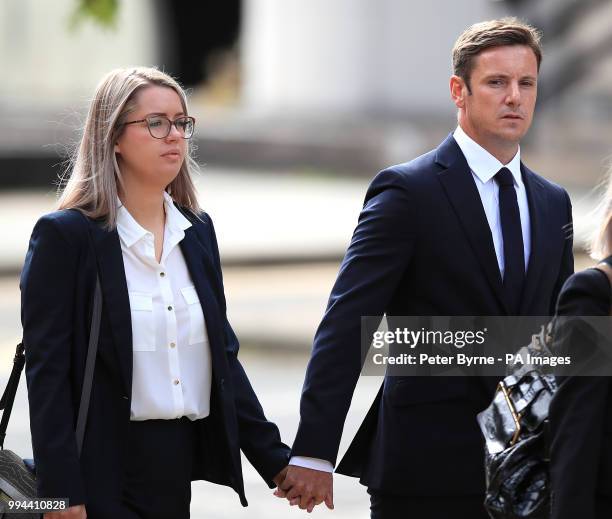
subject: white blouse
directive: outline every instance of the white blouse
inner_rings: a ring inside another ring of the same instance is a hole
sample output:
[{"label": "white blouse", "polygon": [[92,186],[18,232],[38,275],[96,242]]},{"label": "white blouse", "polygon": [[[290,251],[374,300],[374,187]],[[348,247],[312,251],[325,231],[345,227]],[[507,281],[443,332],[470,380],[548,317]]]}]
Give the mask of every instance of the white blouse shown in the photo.
[{"label": "white blouse", "polygon": [[203,311],[179,244],[191,224],[174,205],[171,196],[164,192],[166,217],[161,263],[156,262],[153,234],[139,225],[122,204],[118,202],[117,228],[120,239],[131,310],[133,365],[131,420],[162,419],[173,419],[185,416],[194,421],[209,415],[212,370],[210,350]]}]

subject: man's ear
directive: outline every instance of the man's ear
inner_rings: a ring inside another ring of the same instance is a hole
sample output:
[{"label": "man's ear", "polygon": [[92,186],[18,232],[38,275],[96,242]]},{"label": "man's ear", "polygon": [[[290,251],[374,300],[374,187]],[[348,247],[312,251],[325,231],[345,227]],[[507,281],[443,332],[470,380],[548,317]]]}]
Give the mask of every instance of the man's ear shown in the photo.
[{"label": "man's ear", "polygon": [[451,97],[453,101],[457,108],[464,108],[465,104],[465,97],[468,93],[468,89],[464,79],[457,75],[453,75],[450,79],[450,89]]},{"label": "man's ear", "polygon": [[114,146],[114,152],[116,153],[120,153],[119,144],[116,142]]}]

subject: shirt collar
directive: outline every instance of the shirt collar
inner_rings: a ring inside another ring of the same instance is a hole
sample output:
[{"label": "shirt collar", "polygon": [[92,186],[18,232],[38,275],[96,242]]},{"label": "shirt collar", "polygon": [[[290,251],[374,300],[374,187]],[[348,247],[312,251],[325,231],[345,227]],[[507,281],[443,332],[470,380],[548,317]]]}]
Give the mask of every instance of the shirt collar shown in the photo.
[{"label": "shirt collar", "polygon": [[[123,205],[117,196],[117,231],[123,243],[129,248],[149,233],[149,232],[138,223]],[[177,209],[171,196],[166,192],[164,192],[164,205],[166,213],[166,229],[171,237],[177,237],[171,241],[178,243],[184,236],[184,231],[188,228],[192,226],[191,222]]]},{"label": "shirt collar", "polygon": [[485,183],[492,179],[501,168],[506,167],[512,174],[516,185],[522,185],[521,169],[520,164],[520,146],[514,157],[508,164],[504,165],[495,157],[466,134],[459,124],[453,134],[454,138],[464,155],[471,170],[481,182]]},{"label": "shirt collar", "polygon": [[140,225],[123,205],[119,198],[117,196],[117,231],[122,242],[129,248],[149,233],[149,232]]},{"label": "shirt collar", "polygon": [[163,194],[166,212],[166,225],[168,229],[179,234],[182,233],[184,236],[184,230],[192,226],[191,222],[182,214],[174,204],[172,197],[168,194],[165,190]]}]

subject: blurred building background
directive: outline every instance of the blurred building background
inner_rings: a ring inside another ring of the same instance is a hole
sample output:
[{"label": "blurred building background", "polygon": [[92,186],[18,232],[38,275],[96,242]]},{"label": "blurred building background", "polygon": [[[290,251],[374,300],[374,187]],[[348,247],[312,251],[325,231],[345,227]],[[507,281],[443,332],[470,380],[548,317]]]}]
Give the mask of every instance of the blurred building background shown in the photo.
[{"label": "blurred building background", "polygon": [[[3,0],[0,4],[0,120],[0,230],[5,238],[0,249],[0,381],[6,381],[14,344],[20,336],[18,278],[32,225],[41,214],[53,209],[58,175],[67,167],[66,157],[78,140],[88,102],[99,79],[114,66],[155,65],[176,76],[190,91],[192,113],[197,119],[195,145],[202,171],[197,180],[202,204],[215,219],[224,264],[230,315],[245,350],[245,363],[270,418],[278,422],[288,443],[295,433],[299,395],[309,347],[339,263],[354,226],[369,179],[386,165],[406,161],[437,145],[455,126],[455,111],[448,92],[452,44],[463,29],[475,22],[512,13],[543,29],[544,58],[535,123],[521,148],[527,165],[570,190],[573,201],[579,265],[587,264],[580,250],[593,220],[588,215],[596,200],[594,189],[606,170],[612,147],[612,2],[608,0],[434,0],[423,2],[392,0],[228,0],[216,2],[186,2],[167,0]],[[257,512],[274,518],[300,514],[273,500],[252,470],[246,474],[251,510],[242,510],[230,492],[194,485],[194,517],[244,517]],[[355,480],[337,478],[336,517],[367,517],[367,495]],[[343,444],[349,439],[377,389],[378,381],[365,376],[358,388]],[[8,446],[30,449],[24,391],[9,430]]]}]

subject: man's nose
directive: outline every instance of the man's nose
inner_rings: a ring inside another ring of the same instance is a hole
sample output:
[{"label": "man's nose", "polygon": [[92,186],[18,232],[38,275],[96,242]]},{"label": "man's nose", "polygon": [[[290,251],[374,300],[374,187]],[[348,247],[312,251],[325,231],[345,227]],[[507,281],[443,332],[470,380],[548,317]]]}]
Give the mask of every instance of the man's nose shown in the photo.
[{"label": "man's nose", "polygon": [[520,90],[518,82],[511,82],[509,85],[506,100],[506,104],[512,105],[516,105],[520,104]]}]

